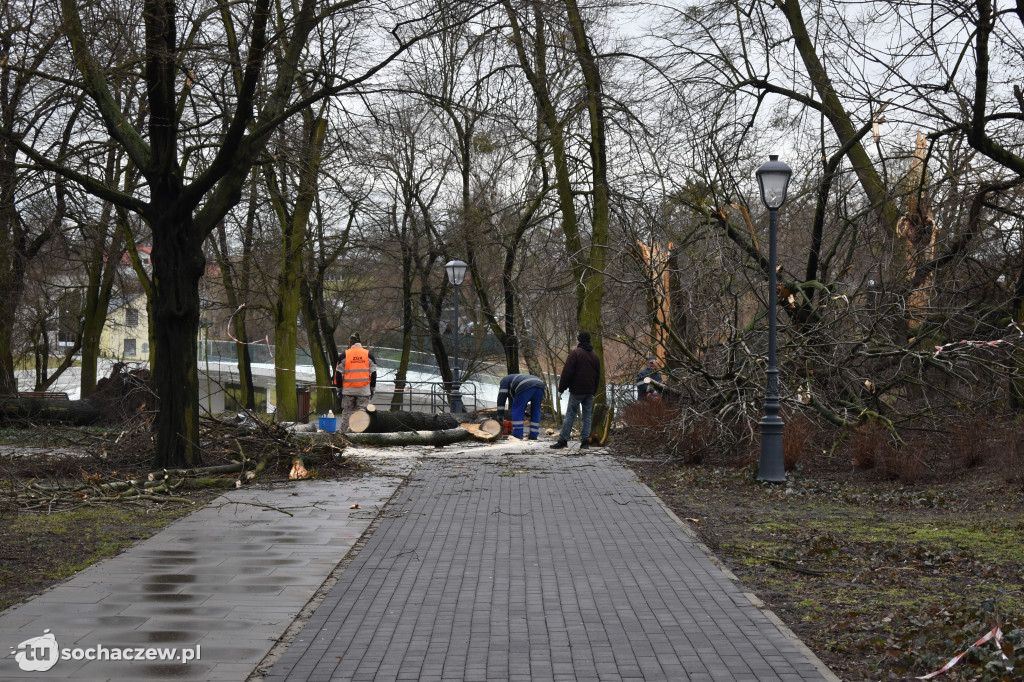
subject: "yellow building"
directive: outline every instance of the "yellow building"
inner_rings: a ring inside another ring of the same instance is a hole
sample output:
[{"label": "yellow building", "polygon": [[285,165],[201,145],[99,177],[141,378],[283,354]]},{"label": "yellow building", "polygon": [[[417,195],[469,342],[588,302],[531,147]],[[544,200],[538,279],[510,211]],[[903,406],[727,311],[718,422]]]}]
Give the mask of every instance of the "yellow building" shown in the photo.
[{"label": "yellow building", "polygon": [[100,356],[130,362],[148,362],[150,353],[149,344],[149,321],[145,294],[133,294],[112,299],[108,307],[107,319],[101,334],[100,347]]}]

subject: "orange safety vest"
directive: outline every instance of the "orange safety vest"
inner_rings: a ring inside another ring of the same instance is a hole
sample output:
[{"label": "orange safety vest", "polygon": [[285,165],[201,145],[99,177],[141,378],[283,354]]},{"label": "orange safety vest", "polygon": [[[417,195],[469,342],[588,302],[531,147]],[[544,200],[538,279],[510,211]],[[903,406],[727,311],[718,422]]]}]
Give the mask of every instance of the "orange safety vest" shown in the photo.
[{"label": "orange safety vest", "polygon": [[360,388],[368,386],[371,378],[369,352],[367,348],[354,346],[345,351],[343,376],[341,384],[342,388]]}]

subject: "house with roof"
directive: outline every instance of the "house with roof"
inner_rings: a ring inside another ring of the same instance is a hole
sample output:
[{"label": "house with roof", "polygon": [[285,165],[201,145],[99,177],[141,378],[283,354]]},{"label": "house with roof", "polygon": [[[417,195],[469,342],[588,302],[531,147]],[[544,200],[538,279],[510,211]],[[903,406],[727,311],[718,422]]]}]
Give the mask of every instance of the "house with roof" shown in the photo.
[{"label": "house with roof", "polygon": [[150,353],[149,342],[149,320],[146,297],[141,292],[113,297],[108,306],[107,319],[101,334],[100,345],[100,353],[101,357],[131,362],[148,362]]}]

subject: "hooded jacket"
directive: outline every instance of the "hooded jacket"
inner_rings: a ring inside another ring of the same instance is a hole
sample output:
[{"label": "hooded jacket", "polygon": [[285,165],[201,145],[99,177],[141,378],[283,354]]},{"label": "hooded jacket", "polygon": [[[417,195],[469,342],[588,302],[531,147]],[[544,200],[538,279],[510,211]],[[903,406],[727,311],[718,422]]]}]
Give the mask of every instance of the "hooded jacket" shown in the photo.
[{"label": "hooded jacket", "polygon": [[596,394],[600,378],[600,361],[592,346],[589,342],[582,342],[569,354],[559,379],[558,392],[561,393],[566,390],[574,394],[591,395]]}]

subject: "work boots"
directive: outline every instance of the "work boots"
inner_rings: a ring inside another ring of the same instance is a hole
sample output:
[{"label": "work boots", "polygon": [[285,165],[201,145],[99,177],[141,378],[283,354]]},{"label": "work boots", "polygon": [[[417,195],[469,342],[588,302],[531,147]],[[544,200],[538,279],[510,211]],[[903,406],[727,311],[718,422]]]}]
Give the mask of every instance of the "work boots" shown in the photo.
[{"label": "work boots", "polygon": [[580,444],[581,449],[587,449],[591,447],[589,440],[582,440]]},{"label": "work boots", "polygon": [[559,439],[554,444],[549,447],[552,449],[565,449],[568,445],[567,441]]}]

